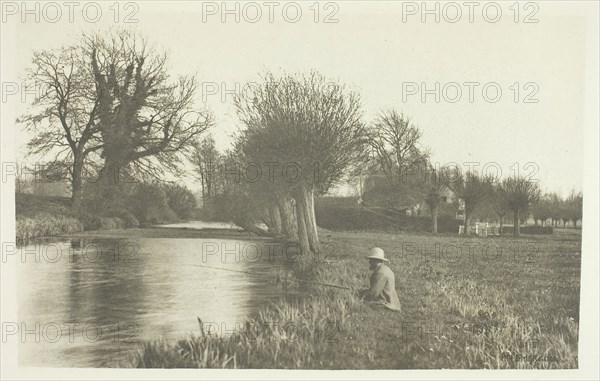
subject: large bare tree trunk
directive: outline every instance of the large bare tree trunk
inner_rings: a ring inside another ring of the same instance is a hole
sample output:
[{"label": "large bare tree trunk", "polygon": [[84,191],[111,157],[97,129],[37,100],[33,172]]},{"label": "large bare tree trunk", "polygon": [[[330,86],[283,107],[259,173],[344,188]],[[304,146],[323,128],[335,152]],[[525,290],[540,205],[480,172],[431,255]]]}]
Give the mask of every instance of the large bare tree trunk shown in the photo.
[{"label": "large bare tree trunk", "polygon": [[435,234],[437,234],[438,230],[438,223],[437,225],[438,214],[437,210],[433,211],[432,212],[432,232]]},{"label": "large bare tree trunk", "polygon": [[467,235],[469,234],[469,228],[470,224],[471,216],[467,211],[465,207],[465,227],[464,234]]},{"label": "large bare tree trunk", "polygon": [[106,148],[104,151],[104,157],[105,155],[103,166],[100,173],[100,184],[107,186],[115,186],[123,181],[123,176],[125,168],[131,162],[124,158],[123,152],[119,152],[120,146],[110,149]]},{"label": "large bare tree trunk", "polygon": [[104,164],[101,170],[98,185],[103,188],[103,194],[109,201],[116,202],[116,198],[118,194],[117,190],[124,180],[123,172],[126,165],[120,160],[111,158],[107,156]]},{"label": "large bare tree trunk", "polygon": [[519,211],[517,208],[514,212],[513,221],[514,228],[513,229],[513,234],[515,237],[519,237],[520,235],[520,228]]},{"label": "large bare tree trunk", "polygon": [[75,153],[74,163],[72,173],[72,196],[71,194],[72,207],[77,211],[81,205],[82,193],[82,180],[83,162],[83,158],[76,154]]}]

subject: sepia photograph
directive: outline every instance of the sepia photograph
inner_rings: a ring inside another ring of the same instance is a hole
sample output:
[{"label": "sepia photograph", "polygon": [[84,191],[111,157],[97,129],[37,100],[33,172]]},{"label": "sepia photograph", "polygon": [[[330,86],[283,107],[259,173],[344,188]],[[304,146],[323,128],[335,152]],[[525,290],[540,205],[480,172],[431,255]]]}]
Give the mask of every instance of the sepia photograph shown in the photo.
[{"label": "sepia photograph", "polygon": [[128,379],[516,379],[599,380],[599,263],[598,228],[600,1],[124,1],[1,1],[1,271],[1,380]]}]

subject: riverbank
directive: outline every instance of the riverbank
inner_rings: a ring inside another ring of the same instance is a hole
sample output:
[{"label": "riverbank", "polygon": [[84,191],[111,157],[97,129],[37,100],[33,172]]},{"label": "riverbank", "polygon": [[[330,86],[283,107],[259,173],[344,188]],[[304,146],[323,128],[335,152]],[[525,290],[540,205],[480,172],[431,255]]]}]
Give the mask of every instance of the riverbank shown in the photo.
[{"label": "riverbank", "polygon": [[[579,313],[579,285],[581,261],[581,231],[562,230],[551,236],[525,236],[521,238],[472,238],[418,234],[397,234],[357,232],[331,232],[329,238],[327,260],[315,263],[303,272],[274,270],[272,287],[300,287],[306,297],[292,302],[281,300],[264,309],[228,336],[210,334],[210,327],[174,342],[156,341],[142,343],[135,354],[115,366],[149,368],[153,367],[358,369],[469,368],[576,368]],[[373,246],[382,247],[391,261],[389,265],[396,275],[396,285],[402,305],[401,313],[365,306],[352,291],[368,285],[368,273],[364,255]],[[336,284],[353,290],[302,284],[285,280],[293,278]]]},{"label": "riverbank", "polygon": [[51,237],[71,234],[83,231],[83,225],[70,209],[70,199],[62,197],[45,197],[27,194],[16,194],[15,200],[16,212],[16,218],[15,222],[16,230],[15,239],[17,244],[22,245],[34,239],[42,237]]},{"label": "riverbank", "polygon": [[71,237],[86,239],[101,238],[126,239],[145,238],[204,238],[206,239],[211,238],[234,239],[258,241],[270,241],[270,238],[258,237],[251,233],[242,230],[230,229],[221,229],[207,228],[199,229],[191,228],[173,227],[151,226],[152,227],[140,228],[97,230],[81,231],[68,236]]},{"label": "riverbank", "polygon": [[72,208],[70,199],[65,197],[49,197],[22,193],[15,196],[16,213],[16,232],[15,237],[17,245],[23,245],[35,239],[56,237],[105,238],[128,238],[132,237],[167,238],[246,238],[251,237],[255,238],[253,234],[234,229],[220,229],[164,228],[159,225],[155,226],[129,227],[120,218],[100,217],[94,224],[94,228],[86,228]]}]

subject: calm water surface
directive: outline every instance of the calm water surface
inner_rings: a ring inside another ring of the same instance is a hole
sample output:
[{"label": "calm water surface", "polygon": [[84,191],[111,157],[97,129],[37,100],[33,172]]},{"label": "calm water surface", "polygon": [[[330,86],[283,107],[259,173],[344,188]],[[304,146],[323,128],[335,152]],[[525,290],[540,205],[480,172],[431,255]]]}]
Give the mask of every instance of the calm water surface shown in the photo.
[{"label": "calm water surface", "polygon": [[[31,260],[19,266],[18,283],[19,321],[31,333],[21,337],[19,359],[21,366],[77,366],[84,367],[113,366],[126,359],[141,340],[158,339],[177,339],[189,333],[200,333],[197,317],[212,325],[213,333],[227,334],[250,315],[282,295],[282,290],[274,287],[266,277],[257,274],[269,272],[276,264],[255,242],[219,239],[139,238],[135,239],[103,239],[63,241],[29,245],[21,250],[32,252],[44,252],[41,258],[55,258],[59,252],[61,257],[53,263],[43,260],[37,262]],[[252,274],[206,268],[197,265],[217,267],[252,272]]]}]

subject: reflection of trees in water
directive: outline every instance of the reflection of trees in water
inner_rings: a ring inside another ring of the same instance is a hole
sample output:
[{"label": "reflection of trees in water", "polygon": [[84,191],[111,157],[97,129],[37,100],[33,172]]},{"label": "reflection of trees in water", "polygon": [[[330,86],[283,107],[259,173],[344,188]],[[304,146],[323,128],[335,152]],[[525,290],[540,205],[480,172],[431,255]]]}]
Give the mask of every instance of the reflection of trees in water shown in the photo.
[{"label": "reflection of trees in water", "polygon": [[131,256],[132,250],[139,249],[139,245],[131,241],[111,239],[102,240],[71,242],[71,259],[69,275],[69,316],[72,322],[82,324],[92,324],[100,326],[129,323],[134,322],[138,319],[140,311],[144,311],[147,300],[147,288],[144,282],[143,275],[148,256],[140,255]]}]

